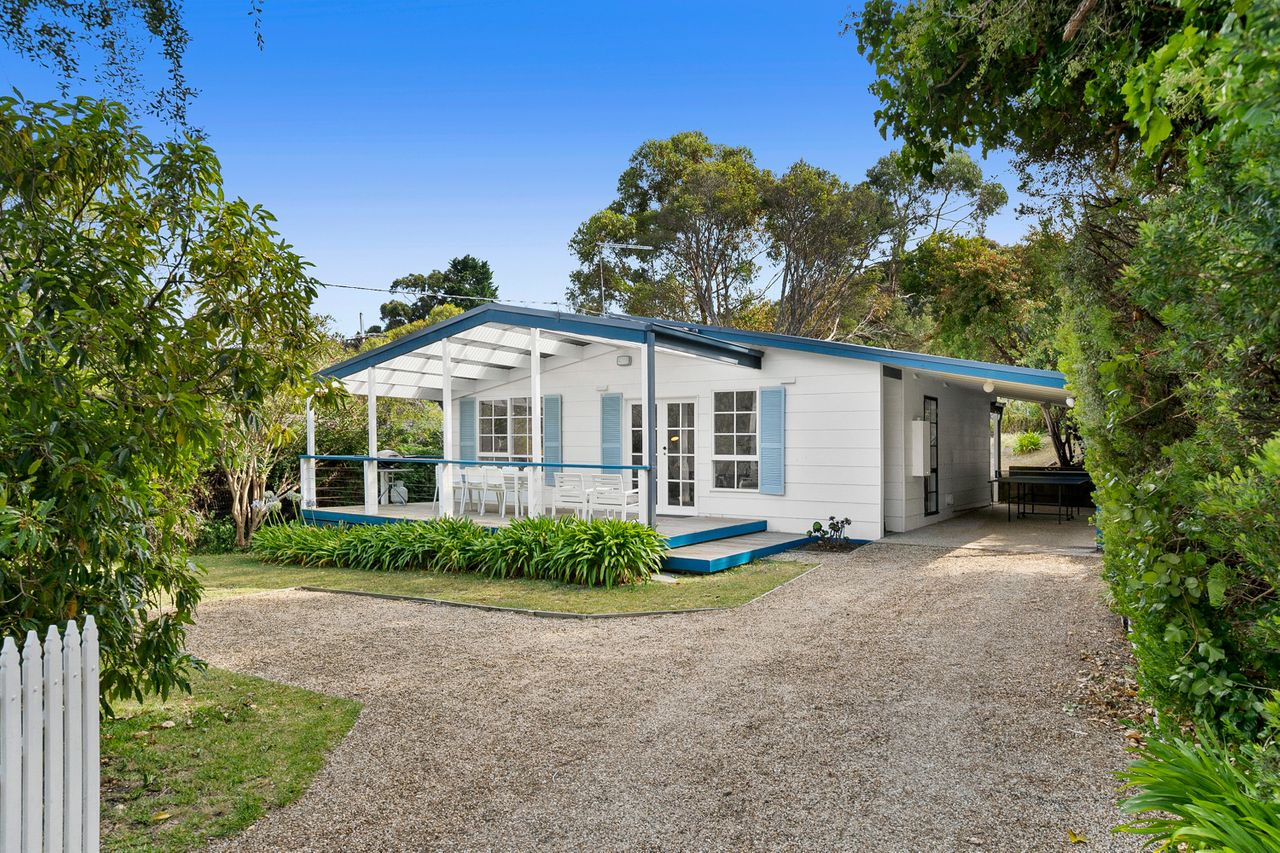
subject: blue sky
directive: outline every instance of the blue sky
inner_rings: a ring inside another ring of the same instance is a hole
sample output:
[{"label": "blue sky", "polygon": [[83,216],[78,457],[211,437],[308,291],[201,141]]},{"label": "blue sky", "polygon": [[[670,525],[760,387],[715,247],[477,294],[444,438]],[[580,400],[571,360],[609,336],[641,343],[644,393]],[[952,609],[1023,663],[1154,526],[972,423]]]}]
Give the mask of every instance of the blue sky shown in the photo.
[{"label": "blue sky", "polygon": [[[266,0],[263,18],[264,51],[257,50],[246,2],[199,0],[187,3],[187,23],[193,38],[186,62],[188,77],[201,92],[190,108],[190,122],[205,129],[222,161],[227,189],[273,210],[285,235],[326,282],[385,288],[398,275],[443,267],[451,257],[471,253],[492,263],[501,296],[513,300],[561,300],[573,262],[566,245],[578,223],[612,199],[617,177],[638,143],[684,130],[701,129],[715,141],[749,146],[762,166],[781,171],[800,157],[855,181],[890,147],[874,128],[869,69],[851,38],[838,35],[846,2],[652,2],[645,4],[577,3]],[[355,331],[358,311],[372,324],[386,295],[334,289],[322,291],[316,310],[332,315],[339,330]],[[0,70],[30,97],[53,93],[46,74],[3,55]],[[1008,209],[989,228],[990,237],[1011,241],[1026,230]],[[1013,188],[1002,158],[983,166]]]}]

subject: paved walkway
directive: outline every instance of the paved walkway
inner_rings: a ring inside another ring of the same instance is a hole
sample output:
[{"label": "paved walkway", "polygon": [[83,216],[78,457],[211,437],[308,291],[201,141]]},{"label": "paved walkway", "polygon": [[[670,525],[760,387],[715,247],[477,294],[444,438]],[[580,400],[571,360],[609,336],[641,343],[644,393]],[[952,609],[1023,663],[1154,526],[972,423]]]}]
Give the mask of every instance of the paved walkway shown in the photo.
[{"label": "paved walkway", "polygon": [[[1118,628],[1102,604],[1095,559],[876,544],[836,558],[756,603],[728,612],[602,621],[566,621],[319,593],[282,592],[228,600],[203,608],[193,649],[219,666],[362,700],[366,708],[301,801],[271,814],[221,850],[622,849],[965,851],[1133,850],[1138,846],[1107,831],[1117,820],[1112,772],[1126,761],[1119,733],[1068,713],[1081,654]],[[1067,844],[1068,828],[1090,838],[1087,849]]]},{"label": "paved walkway", "polygon": [[1078,509],[1075,518],[1058,522],[1053,516],[1033,516],[1010,519],[1006,505],[1000,504],[963,513],[953,518],[905,533],[889,534],[883,541],[890,543],[924,545],[939,547],[1033,554],[1051,553],[1072,556],[1092,556],[1096,554],[1094,527],[1088,522],[1093,510]]}]

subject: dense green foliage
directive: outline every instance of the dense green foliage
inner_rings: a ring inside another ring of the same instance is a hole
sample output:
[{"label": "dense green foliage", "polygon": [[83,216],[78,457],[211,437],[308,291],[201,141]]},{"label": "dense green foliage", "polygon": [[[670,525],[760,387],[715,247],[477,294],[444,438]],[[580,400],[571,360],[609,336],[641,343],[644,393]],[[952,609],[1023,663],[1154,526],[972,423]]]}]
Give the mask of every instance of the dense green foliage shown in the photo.
[{"label": "dense green foliage", "polygon": [[465,310],[498,299],[498,292],[489,263],[469,255],[451,259],[445,270],[434,270],[426,275],[415,273],[394,279],[390,290],[411,296],[413,301],[392,300],[382,304],[380,312],[384,325],[370,327],[369,332],[390,331],[408,324],[428,320],[436,309],[449,305]]},{"label": "dense green foliage", "polygon": [[797,334],[902,344],[905,328],[917,326],[919,317],[905,317],[897,292],[898,268],[912,244],[933,234],[980,231],[988,218],[1008,200],[1000,184],[983,180],[982,169],[962,151],[951,154],[937,174],[926,179],[903,170],[903,161],[892,153],[879,161],[857,185],[801,160],[779,175],[758,167],[749,148],[712,143],[704,133],[688,132],[641,144],[618,181],[618,199],[580,225],[569,245],[582,266],[572,273],[567,299],[578,310],[598,311],[616,306],[628,313]]},{"label": "dense green foliage", "polygon": [[[159,693],[185,685],[190,661],[183,638],[199,595],[199,583],[182,550],[190,518],[185,496],[202,462],[219,440],[223,406],[261,400],[279,386],[303,381],[307,371],[304,354],[313,331],[309,307],[315,294],[304,263],[276,233],[269,212],[223,193],[217,159],[197,137],[155,144],[130,123],[121,106],[86,100],[68,104],[35,104],[4,97],[0,102],[0,385],[0,632],[16,636],[87,613],[95,614],[101,632],[104,694],[113,697]],[[264,338],[273,342],[269,351],[254,344]]]},{"label": "dense green foliage", "polygon": [[579,585],[608,587],[645,581],[659,569],[666,544],[655,531],[644,525],[626,521],[535,518],[515,520],[507,527],[490,532],[465,519],[443,518],[435,520],[346,527],[317,527],[296,523],[262,527],[253,541],[254,552],[266,560],[307,566],[349,568],[386,572],[406,571],[475,572],[496,578],[517,577],[552,580]]},{"label": "dense green foliage", "polygon": [[1124,832],[1149,836],[1150,843],[1164,845],[1160,849],[1186,849],[1198,851],[1231,851],[1235,853],[1270,853],[1280,848],[1280,747],[1270,733],[1266,738],[1231,749],[1216,741],[1197,743],[1175,738],[1150,742],[1139,749],[1138,758],[1121,775],[1127,787],[1137,791],[1122,805],[1125,812],[1138,818],[1119,829]]},{"label": "dense green foliage", "polygon": [[1025,454],[1032,453],[1041,449],[1043,441],[1042,436],[1039,432],[1029,431],[1018,433],[1013,444],[1013,449],[1016,454]]},{"label": "dense green foliage", "polygon": [[1143,3],[1081,4],[1071,0],[975,5],[957,0],[871,1],[854,24],[862,47],[877,68],[882,126],[902,138],[909,160],[924,168],[938,161],[937,140],[1015,149],[1031,188],[1073,201],[1068,257],[1060,269],[1068,311],[1066,365],[1079,402],[1076,415],[1085,438],[1105,537],[1105,571],[1118,610],[1132,621],[1142,689],[1164,713],[1166,725],[1186,718],[1231,737],[1246,737],[1258,726],[1265,693],[1280,685],[1280,543],[1273,532],[1280,458],[1280,313],[1276,259],[1280,254],[1280,5],[1274,0],[1181,2],[1172,10]]}]

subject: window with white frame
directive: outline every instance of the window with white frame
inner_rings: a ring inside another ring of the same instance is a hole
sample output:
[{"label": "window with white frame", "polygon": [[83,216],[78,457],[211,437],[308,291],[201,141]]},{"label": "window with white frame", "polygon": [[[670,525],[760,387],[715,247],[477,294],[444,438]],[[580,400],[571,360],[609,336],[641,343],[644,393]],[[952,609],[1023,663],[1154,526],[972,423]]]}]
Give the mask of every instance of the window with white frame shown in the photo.
[{"label": "window with white frame", "polygon": [[713,393],[713,488],[755,490],[759,488],[758,437],[758,400],[756,391],[726,391]]},{"label": "window with white frame", "polygon": [[488,461],[528,461],[531,457],[531,445],[532,423],[529,397],[517,397],[508,399],[479,400],[478,422],[479,458]]}]

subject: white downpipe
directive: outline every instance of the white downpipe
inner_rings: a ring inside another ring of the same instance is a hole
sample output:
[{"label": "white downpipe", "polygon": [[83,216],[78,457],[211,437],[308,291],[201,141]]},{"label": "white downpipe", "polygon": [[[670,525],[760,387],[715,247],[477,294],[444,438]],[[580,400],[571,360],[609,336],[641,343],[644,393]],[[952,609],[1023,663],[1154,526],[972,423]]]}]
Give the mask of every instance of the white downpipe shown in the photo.
[{"label": "white downpipe", "polygon": [[[452,366],[449,337],[441,340],[442,376],[442,447],[444,459],[455,459],[454,420],[454,407],[452,387]],[[453,486],[453,465],[445,463],[437,472],[443,478],[439,485],[440,504],[437,508],[437,514],[441,516],[452,516],[454,503]]]},{"label": "white downpipe", "polygon": [[[543,431],[541,402],[542,397],[541,374],[541,344],[540,329],[534,328],[530,330],[530,363],[531,455],[531,459],[536,463],[543,463],[542,436]],[[545,482],[544,471],[540,466],[536,465],[529,470],[529,504],[528,511],[531,516],[541,515],[543,486]]]},{"label": "white downpipe", "polygon": [[[367,371],[368,437],[368,449],[367,456],[376,458],[378,453],[376,367],[370,366]],[[379,503],[378,474],[377,461],[364,461],[364,511],[366,515],[377,515]]]}]

